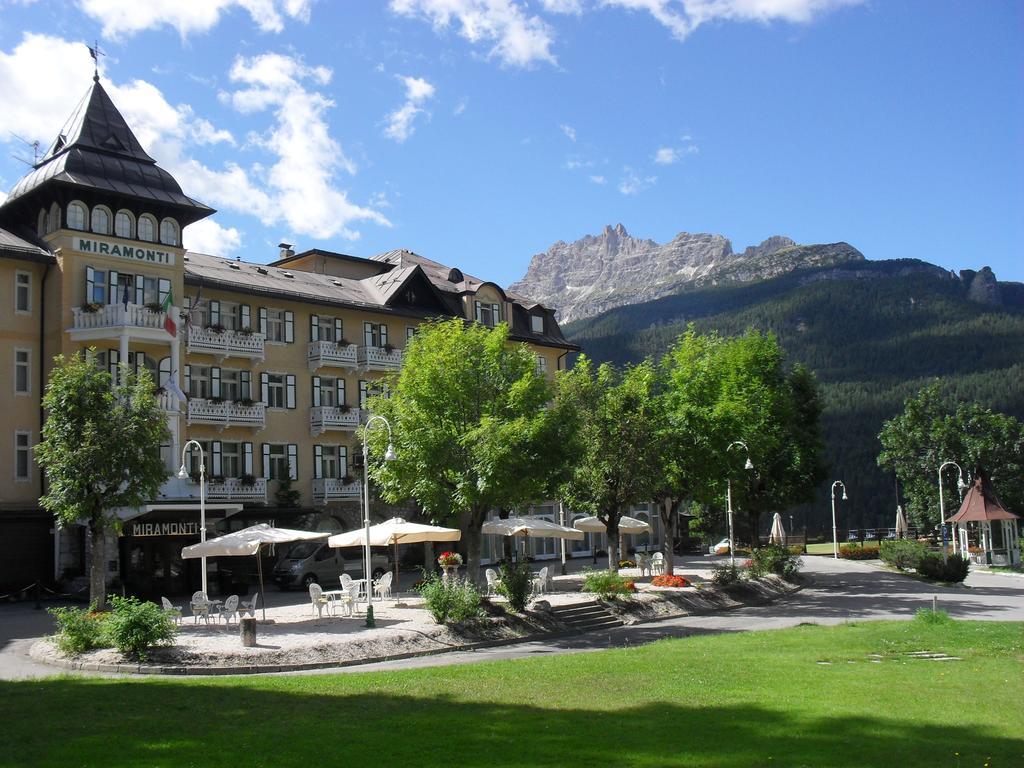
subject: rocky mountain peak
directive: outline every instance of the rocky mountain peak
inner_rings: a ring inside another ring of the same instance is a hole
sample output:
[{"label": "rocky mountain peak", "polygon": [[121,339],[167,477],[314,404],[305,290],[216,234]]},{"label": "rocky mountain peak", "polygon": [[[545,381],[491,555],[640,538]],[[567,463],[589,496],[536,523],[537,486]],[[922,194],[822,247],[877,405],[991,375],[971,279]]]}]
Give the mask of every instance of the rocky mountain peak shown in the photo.
[{"label": "rocky mountain peak", "polygon": [[802,246],[785,236],[774,236],[735,254],[730,240],[719,234],[681,232],[665,244],[631,236],[622,224],[604,226],[600,235],[587,235],[571,243],[560,241],[533,257],[523,278],[509,288],[558,310],[561,321],[566,322],[597,314],[614,307],[647,301],[677,292],[688,286],[765,279],[802,267],[821,266],[864,258],[858,251],[844,243],[816,246]]},{"label": "rocky mountain peak", "polygon": [[971,274],[967,295],[970,300],[979,303],[997,306],[1002,305],[1000,286],[992,269],[988,266],[984,266],[976,273]]}]

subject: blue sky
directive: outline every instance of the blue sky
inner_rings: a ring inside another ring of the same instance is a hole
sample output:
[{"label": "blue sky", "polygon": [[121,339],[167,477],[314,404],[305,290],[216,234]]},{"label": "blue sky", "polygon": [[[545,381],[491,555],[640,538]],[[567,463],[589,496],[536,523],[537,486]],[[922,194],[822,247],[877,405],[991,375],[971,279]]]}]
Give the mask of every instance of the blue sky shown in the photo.
[{"label": "blue sky", "polygon": [[918,257],[955,269],[990,264],[1001,279],[1024,279],[1024,3],[941,0],[384,0],[377,2],[294,0],[84,0],[62,3],[0,1],[0,188],[7,190],[26,169],[10,155],[31,156],[15,136],[49,143],[90,83],[91,63],[83,42],[100,39],[103,81],[147,148],[192,195],[219,209],[213,221],[186,232],[186,245],[257,262],[272,259],[279,241],[366,255],[402,246],[504,284],[518,279],[533,254],[621,221],[633,235],[666,241],[680,231],[722,233],[739,249],[777,233],[805,242],[849,241],[872,259]]}]

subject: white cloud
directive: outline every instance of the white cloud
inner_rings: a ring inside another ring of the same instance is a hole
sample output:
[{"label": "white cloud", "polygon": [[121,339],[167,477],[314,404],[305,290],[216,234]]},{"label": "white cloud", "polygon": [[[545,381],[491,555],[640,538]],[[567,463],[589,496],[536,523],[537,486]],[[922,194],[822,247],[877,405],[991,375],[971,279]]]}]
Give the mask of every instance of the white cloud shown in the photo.
[{"label": "white cloud", "polygon": [[437,32],[442,32],[455,25],[458,34],[473,45],[489,45],[488,58],[498,58],[505,66],[528,67],[538,62],[557,63],[551,49],[554,39],[552,28],[537,15],[529,15],[524,5],[514,0],[390,0],[390,9],[396,14],[411,18],[421,18],[429,21]]},{"label": "white cloud", "polygon": [[589,180],[593,183],[599,185],[605,185],[607,180],[606,180],[605,176],[601,175],[590,175]]},{"label": "white cloud", "polygon": [[565,168],[568,170],[576,170],[584,168],[590,168],[594,166],[594,161],[576,156],[569,156],[565,162]]},{"label": "white cloud", "polygon": [[572,15],[581,15],[583,11],[583,5],[582,0],[541,0],[541,5],[545,11],[550,13]]},{"label": "white cloud", "polygon": [[575,128],[567,124],[561,124],[559,127],[563,134],[572,142],[576,142],[577,136]]},{"label": "white cloud", "polygon": [[401,144],[415,132],[414,121],[418,114],[428,114],[421,104],[434,97],[436,87],[424,79],[407,76],[396,76],[405,85],[406,93],[406,98],[404,103],[386,117],[385,135]]},{"label": "white cloud", "polygon": [[468,99],[462,98],[456,105],[453,111],[453,115],[457,116],[461,115],[466,111],[468,104]]},{"label": "white cloud", "polygon": [[[254,163],[245,168],[228,157],[219,168],[208,167],[193,156],[191,151],[204,144],[236,144],[231,133],[194,114],[190,105],[171,105],[156,86],[142,79],[119,84],[104,79],[104,86],[147,151],[182,183],[188,195],[214,206],[256,217],[267,227],[284,223],[292,233],[322,239],[340,235],[354,240],[360,234],[350,227],[361,220],[389,227],[387,219],[375,209],[351,204],[345,191],[337,186],[339,171],[354,173],[356,169],[330,134],[324,113],[333,103],[306,84],[323,85],[330,81],[331,71],[322,67],[310,67],[291,57],[271,55],[236,60],[230,78],[243,86],[222,99],[246,114],[256,115],[268,109],[274,113],[269,129],[251,132],[254,147],[270,156],[269,165]],[[11,52],[0,51],[0,126],[0,140],[6,140],[13,133],[48,146],[86,91],[91,63],[86,45],[51,36],[26,34]],[[222,228],[224,244],[235,247],[230,228]]]},{"label": "white cloud", "polygon": [[809,23],[819,16],[842,7],[862,4],[866,0],[601,0],[603,6],[618,7],[633,11],[646,11],[657,21],[664,26],[679,40],[684,40],[701,25],[713,21],[729,21],[769,23],[775,21],[784,21],[792,23]]},{"label": "white cloud", "polygon": [[246,11],[262,32],[282,32],[286,17],[305,22],[309,21],[312,0],[142,0],[79,0],[79,6],[84,13],[101,23],[103,35],[114,39],[132,36],[139,32],[171,25],[183,38],[192,33],[210,31],[220,20],[222,15],[236,8]]},{"label": "white cloud", "polygon": [[640,176],[630,166],[625,166],[623,170],[623,176],[618,185],[618,191],[624,195],[636,195],[653,185],[657,180],[657,176]]},{"label": "white cloud", "polygon": [[225,257],[239,249],[242,244],[242,236],[238,229],[231,227],[223,227],[212,219],[205,219],[184,228],[182,241],[190,251],[193,251]]},{"label": "white cloud", "polygon": [[678,150],[672,147],[662,147],[657,150],[654,157],[654,162],[658,164],[667,165],[673,164],[678,161],[680,156]]}]

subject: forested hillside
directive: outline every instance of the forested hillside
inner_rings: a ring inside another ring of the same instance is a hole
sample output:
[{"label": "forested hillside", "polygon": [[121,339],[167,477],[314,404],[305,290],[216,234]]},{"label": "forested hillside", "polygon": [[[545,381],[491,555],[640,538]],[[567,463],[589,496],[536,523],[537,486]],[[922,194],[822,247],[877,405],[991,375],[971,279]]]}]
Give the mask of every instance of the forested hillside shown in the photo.
[{"label": "forested hillside", "polygon": [[[840,527],[892,526],[896,502],[894,479],[876,466],[882,422],[901,410],[903,399],[937,376],[951,399],[967,399],[1024,418],[1024,305],[1018,285],[1004,283],[1001,306],[968,301],[966,284],[944,270],[913,260],[850,263],[849,268],[837,267],[799,271],[773,280],[688,291],[643,304],[623,307],[565,326],[566,335],[595,359],[626,363],[661,354],[691,321],[698,330],[735,334],[752,327],[776,333],[792,362],[807,365],[819,378],[826,408],[823,423],[830,477],[814,506],[794,511],[798,529],[804,520],[812,531],[831,527],[828,491],[832,479],[842,479],[849,487],[850,501],[845,503]],[[737,436],[755,442],[755,435]]]}]

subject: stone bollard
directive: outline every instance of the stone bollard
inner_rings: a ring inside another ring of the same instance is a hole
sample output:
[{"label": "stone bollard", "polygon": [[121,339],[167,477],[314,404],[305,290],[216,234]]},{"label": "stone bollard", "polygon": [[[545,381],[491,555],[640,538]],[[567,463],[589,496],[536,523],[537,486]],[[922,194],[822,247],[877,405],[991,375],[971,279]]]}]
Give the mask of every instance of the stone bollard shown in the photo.
[{"label": "stone bollard", "polygon": [[256,644],[256,618],[247,617],[240,620],[240,636],[243,647],[254,647]]}]

